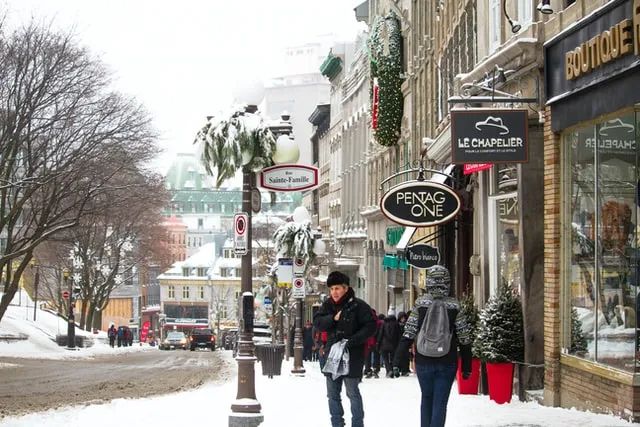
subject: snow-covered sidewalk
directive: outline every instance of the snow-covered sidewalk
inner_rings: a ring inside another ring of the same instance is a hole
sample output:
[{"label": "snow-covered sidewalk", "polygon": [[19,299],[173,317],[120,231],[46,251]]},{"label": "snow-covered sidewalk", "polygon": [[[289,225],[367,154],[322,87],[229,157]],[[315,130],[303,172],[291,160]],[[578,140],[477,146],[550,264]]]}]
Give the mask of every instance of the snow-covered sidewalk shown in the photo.
[{"label": "snow-covered sidewalk", "polygon": [[[18,418],[6,418],[0,422],[2,427],[23,427],[42,426],[55,427],[86,426],[97,427],[117,425],[124,426],[149,425],[158,426],[189,425],[226,426],[231,404],[236,395],[237,378],[234,374],[231,381],[223,384],[207,384],[198,389],[186,392],[144,399],[118,399],[108,403],[67,408],[32,414]],[[262,406],[264,418],[263,427],[325,427],[329,425],[324,378],[319,371],[317,363],[306,363],[307,374],[303,377],[291,375],[292,359],[283,363],[283,375],[270,379],[261,375],[261,365],[256,363],[256,394]],[[573,410],[545,407],[531,402],[523,403],[514,399],[511,404],[498,405],[489,400],[487,396],[458,396],[455,383],[449,405],[447,426],[561,426],[565,427],[590,426],[628,426],[632,424],[613,416],[595,414]],[[365,379],[361,386],[365,407],[365,424],[370,427],[398,425],[419,426],[419,387],[415,376],[395,379]],[[348,400],[342,391],[345,410],[349,415]],[[225,352],[224,357],[230,358],[230,352]],[[351,419],[347,415],[347,426]]]}]

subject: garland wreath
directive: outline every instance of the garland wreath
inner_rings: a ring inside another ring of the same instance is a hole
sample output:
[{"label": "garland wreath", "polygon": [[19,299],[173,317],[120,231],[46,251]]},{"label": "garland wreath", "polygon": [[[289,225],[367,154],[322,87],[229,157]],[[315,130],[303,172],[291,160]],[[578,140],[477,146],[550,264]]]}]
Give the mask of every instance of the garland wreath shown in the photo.
[{"label": "garland wreath", "polygon": [[396,14],[392,11],[385,17],[377,17],[369,41],[371,71],[372,127],[376,141],[382,146],[392,146],[396,144],[400,136],[403,111],[403,98],[401,87],[403,81],[402,72],[402,38],[399,21]]}]

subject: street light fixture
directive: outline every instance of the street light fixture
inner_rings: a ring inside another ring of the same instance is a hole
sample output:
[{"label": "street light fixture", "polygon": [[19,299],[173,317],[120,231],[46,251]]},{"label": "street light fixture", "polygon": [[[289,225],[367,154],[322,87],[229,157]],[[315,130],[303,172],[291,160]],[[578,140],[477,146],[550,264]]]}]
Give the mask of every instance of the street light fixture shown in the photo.
[{"label": "street light fixture", "polygon": [[514,20],[511,19],[507,12],[506,8],[506,4],[507,0],[503,0],[503,11],[504,15],[509,23],[510,24],[512,33],[516,34],[517,33],[521,30],[522,26],[518,21]]},{"label": "street light fixture", "polygon": [[537,10],[543,14],[551,14],[554,12],[550,4],[550,0],[541,0],[539,4],[537,6]]}]

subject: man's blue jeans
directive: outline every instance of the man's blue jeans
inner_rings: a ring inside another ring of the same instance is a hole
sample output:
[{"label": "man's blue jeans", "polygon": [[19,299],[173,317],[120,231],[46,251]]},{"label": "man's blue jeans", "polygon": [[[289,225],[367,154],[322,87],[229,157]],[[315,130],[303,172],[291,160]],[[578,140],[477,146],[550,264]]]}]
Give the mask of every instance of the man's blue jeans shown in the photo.
[{"label": "man's blue jeans", "polygon": [[447,405],[451,389],[455,376],[457,367],[455,363],[450,364],[442,363],[430,363],[426,364],[416,364],[416,371],[422,394],[421,403],[421,427],[444,427],[446,419],[446,413]]},{"label": "man's blue jeans", "polygon": [[364,427],[363,418],[364,420],[364,412],[362,398],[359,389],[360,378],[339,377],[333,381],[330,376],[326,376],[327,394],[332,427],[342,427],[345,425],[343,417],[344,411],[341,401],[341,395],[342,385],[344,381],[347,396],[350,402],[352,417],[351,427]]}]

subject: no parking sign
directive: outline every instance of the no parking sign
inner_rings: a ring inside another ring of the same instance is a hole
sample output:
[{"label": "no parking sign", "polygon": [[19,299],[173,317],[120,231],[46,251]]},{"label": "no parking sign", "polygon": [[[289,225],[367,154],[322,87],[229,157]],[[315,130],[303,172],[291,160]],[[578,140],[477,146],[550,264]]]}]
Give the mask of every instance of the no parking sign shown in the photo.
[{"label": "no parking sign", "polygon": [[305,293],[305,281],[302,277],[297,277],[293,279],[293,283],[291,296],[294,298],[304,298],[306,294]]}]

